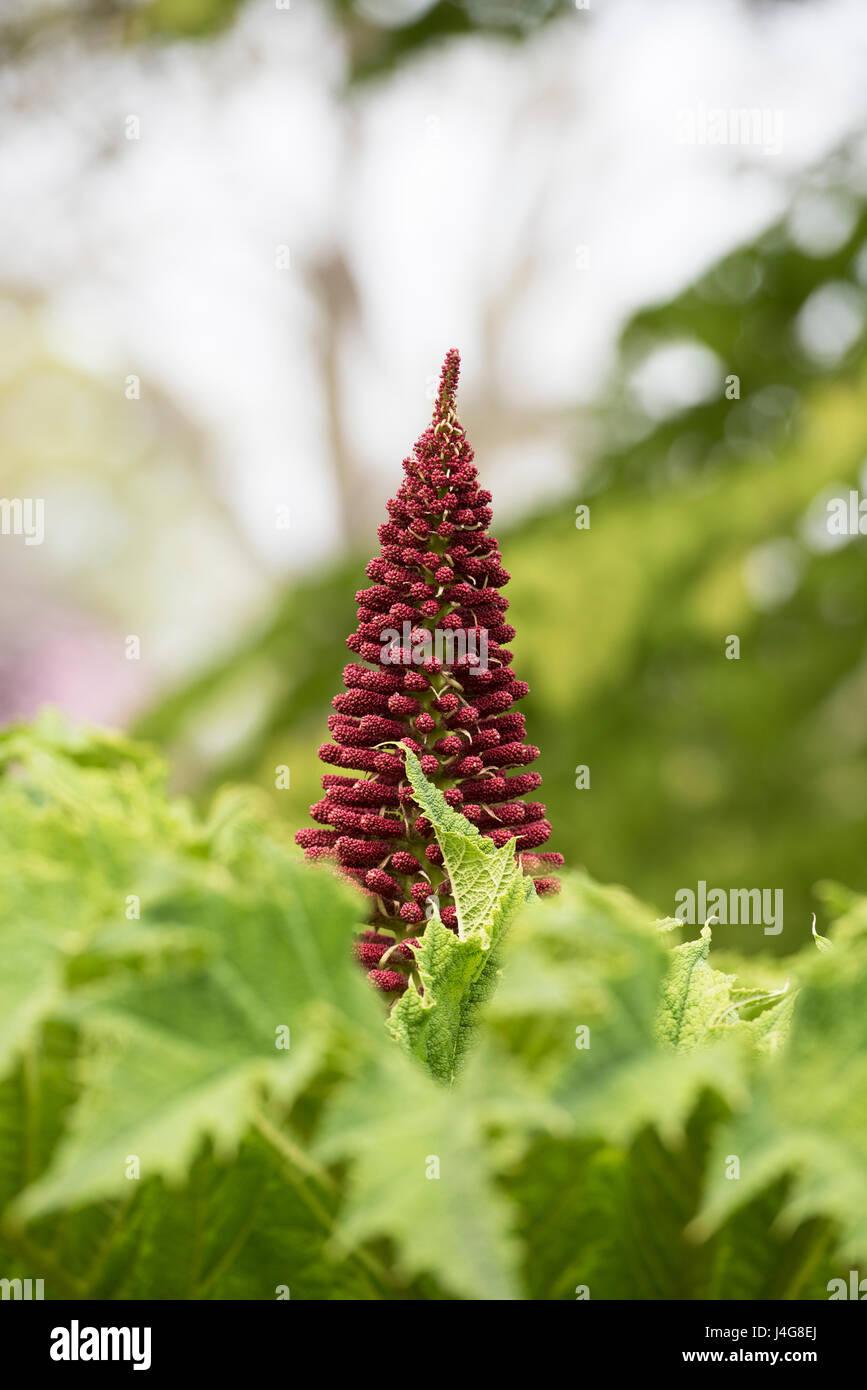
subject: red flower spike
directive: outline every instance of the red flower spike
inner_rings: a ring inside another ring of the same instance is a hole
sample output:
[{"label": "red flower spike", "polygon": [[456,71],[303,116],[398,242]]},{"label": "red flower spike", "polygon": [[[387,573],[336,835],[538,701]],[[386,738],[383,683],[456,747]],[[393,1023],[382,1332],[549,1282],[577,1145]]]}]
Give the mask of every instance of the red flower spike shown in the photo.
[{"label": "red flower spike", "polygon": [[[424,774],[444,791],[445,798],[496,844],[513,843],[523,869],[544,895],[558,890],[559,882],[544,871],[563,862],[561,854],[540,850],[551,833],[543,804],[523,799],[541,785],[538,773],[520,770],[536,759],[539,750],[524,741],[525,719],[513,706],[529,692],[512,670],[513,627],[503,619],[510,604],[498,591],[509,581],[496,539],[488,534],[491,494],[479,488],[473,454],[455,412],[460,356],[452,349],[445,358],[431,424],[403,464],[404,480],[387,507],[389,519],[378,528],[380,551],[367,566],[368,586],[357,591],[358,625],[346,643],[358,657],[343,669],[345,692],[335,697],[329,727],[334,741],[319,748],[320,760],[338,770],[323,776],[323,797],[310,809],[317,827],[299,831],[296,838],[309,858],[333,858],[339,872],[367,893],[375,928],[365,931],[353,948],[371,983],[389,995],[406,989],[417,939],[429,898],[435,897],[444,924],[457,928],[456,910],[430,822],[416,811],[399,743],[417,750]],[[445,636],[467,632],[470,651],[453,654]],[[488,664],[479,661],[468,634],[487,637]],[[384,630],[398,630],[403,650],[391,651]],[[433,881],[418,877],[424,864]]]}]

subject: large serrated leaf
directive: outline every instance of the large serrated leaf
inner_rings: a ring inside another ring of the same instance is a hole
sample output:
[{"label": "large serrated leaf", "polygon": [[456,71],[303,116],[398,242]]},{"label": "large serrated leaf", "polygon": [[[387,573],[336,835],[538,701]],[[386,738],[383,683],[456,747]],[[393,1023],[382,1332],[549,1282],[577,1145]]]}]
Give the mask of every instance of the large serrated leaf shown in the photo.
[{"label": "large serrated leaf", "polygon": [[738,985],[736,976],[711,967],[709,957],[712,935],[710,926],[706,924],[697,938],[673,948],[668,974],[663,986],[656,1022],[656,1036],[665,1045],[683,1052],[706,1046],[723,1037],[734,1037],[752,1043],[758,1051],[771,1052],[783,1044],[791,1020],[794,992],[784,985],[781,989],[749,988]]},{"label": "large serrated leaf", "polygon": [[328,1117],[317,1147],[322,1158],[350,1160],[349,1195],[337,1232],[348,1242],[386,1234],[397,1243],[399,1271],[405,1279],[427,1271],[450,1291],[472,1299],[499,1300],[519,1297],[518,1265],[520,1252],[512,1230],[513,1215],[496,1179],[499,1154],[486,1138],[491,1124],[510,1128],[516,1135],[531,1127],[556,1125],[557,1115],[550,1103],[528,1091],[525,1075],[500,1053],[475,1050],[455,1087],[442,1087],[394,1048],[342,1089]]},{"label": "large serrated leaf", "polygon": [[661,1003],[657,1018],[657,1035],[663,1043],[685,1051],[707,1042],[718,1024],[733,1007],[732,992],[734,977],[713,969],[708,962],[712,930],[706,925],[697,939],[674,947],[669,972],[663,987]]},{"label": "large serrated leaf", "polygon": [[[242,797],[203,827],[165,798],[162,787],[121,751],[116,768],[104,768],[76,742],[73,754],[18,736],[14,746],[23,774],[3,782],[0,792],[0,832],[23,851],[5,878],[0,904],[0,937],[14,966],[4,974],[3,1001],[14,1028],[8,1035],[10,1059],[33,1038],[45,1013],[73,1020],[82,1033],[81,1091],[50,1165],[20,1196],[14,1208],[17,1219],[126,1190],[128,1157],[137,1158],[143,1179],[159,1175],[180,1182],[205,1136],[222,1152],[232,1152],[250,1125],[264,1088],[287,1098],[304,1086],[337,1033],[370,1038],[382,1034],[376,1002],[347,950],[358,917],[358,900],[333,875],[296,862],[261,826]],[[141,916],[127,921],[123,906],[133,894]],[[180,949],[165,949],[176,930]]]},{"label": "large serrated leaf", "polygon": [[[790,1174],[791,1180],[781,1218],[789,1225],[811,1218],[825,1218],[837,1224],[846,1253],[860,1261],[867,1260],[867,1134],[863,1121],[867,1096],[867,937],[864,930],[867,914],[852,910],[836,929],[834,950],[817,954],[811,942],[795,966],[800,984],[787,1046],[766,1058],[755,1081],[752,1104],[741,1107],[717,1145],[705,1207],[697,1227],[704,1234],[768,1184]],[[739,1158],[739,1181],[727,1180],[725,1155]]]},{"label": "large serrated leaf", "polygon": [[[514,844],[511,840],[499,847],[446,802],[443,793],[424,776],[418,759],[410,750],[405,749],[407,774],[417,802],[432,826],[442,852],[456,907],[459,938],[478,937],[483,944],[489,944],[500,932],[509,915],[533,891],[516,858]],[[521,893],[514,891],[520,885]]]},{"label": "large serrated leaf", "polygon": [[446,802],[442,792],[427,781],[413,752],[406,750],[407,773],[416,799],[434,828],[457,909],[458,933],[451,932],[436,915],[428,922],[415,956],[421,990],[413,980],[388,1017],[389,1031],[406,1049],[423,1059],[435,1077],[444,1082],[452,1081],[468,1045],[473,1017],[493,986],[497,946],[515,911],[533,895],[532,882],[526,878],[517,860],[512,840],[499,848]]}]

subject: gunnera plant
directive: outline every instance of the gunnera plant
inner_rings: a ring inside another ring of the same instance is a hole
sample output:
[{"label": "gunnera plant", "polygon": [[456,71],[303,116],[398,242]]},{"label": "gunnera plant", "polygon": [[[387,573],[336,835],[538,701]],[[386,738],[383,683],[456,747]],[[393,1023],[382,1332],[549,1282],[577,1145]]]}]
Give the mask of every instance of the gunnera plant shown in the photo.
[{"label": "gunnera plant", "polygon": [[343,669],[345,692],[335,696],[328,726],[334,740],[319,747],[319,759],[340,771],[322,777],[324,796],[310,808],[316,827],[301,829],[295,837],[310,859],[330,859],[371,898],[369,925],[354,947],[373,985],[393,996],[405,991],[424,921],[437,912],[445,925],[457,931],[457,910],[431,823],[420,811],[407,777],[403,748],[415,752],[425,777],[443,792],[446,801],[499,847],[514,839],[515,853],[540,894],[558,891],[559,883],[547,870],[564,862],[562,854],[541,850],[552,834],[543,803],[525,798],[539,790],[542,777],[526,769],[540,752],[525,740],[525,717],[513,707],[528,693],[528,685],[514,674],[509,646],[516,632],[504,619],[510,604],[500,591],[509,581],[495,536],[489,534],[491,494],[478,486],[474,455],[455,413],[460,357],[454,348],[445,355],[432,421],[403,465],[406,478],[387,507],[389,519],[379,527],[380,552],[365,568],[372,585],[356,592],[358,625],[346,644],[360,658]]}]

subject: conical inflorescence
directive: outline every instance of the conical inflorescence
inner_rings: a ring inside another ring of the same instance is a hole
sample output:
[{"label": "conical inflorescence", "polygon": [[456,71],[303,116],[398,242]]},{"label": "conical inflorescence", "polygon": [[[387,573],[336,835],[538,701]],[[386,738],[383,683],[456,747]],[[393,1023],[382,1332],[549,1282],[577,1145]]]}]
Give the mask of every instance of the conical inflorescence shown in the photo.
[{"label": "conical inflorescence", "polygon": [[345,692],[336,696],[328,723],[333,740],[318,749],[321,760],[336,770],[323,777],[324,797],[310,808],[317,827],[300,830],[295,838],[310,858],[329,858],[371,898],[370,924],[354,948],[372,983],[389,993],[405,990],[422,926],[434,900],[444,924],[456,929],[456,911],[432,827],[414,803],[399,742],[417,753],[424,774],[444,792],[446,800],[499,846],[514,837],[516,854],[540,893],[556,891],[560,883],[548,873],[564,857],[541,849],[552,833],[542,802],[525,799],[542,785],[539,774],[526,769],[540,751],[524,741],[525,719],[513,706],[528,693],[528,686],[514,675],[509,644],[516,632],[504,619],[509,605],[500,592],[509,579],[495,538],[489,534],[491,494],[479,488],[472,452],[454,409],[460,362],[456,349],[444,361],[432,422],[404,463],[405,480],[388,506],[389,520],[379,527],[380,553],[366,567],[372,585],[356,592],[358,627],[346,642],[359,659],[344,668]]}]

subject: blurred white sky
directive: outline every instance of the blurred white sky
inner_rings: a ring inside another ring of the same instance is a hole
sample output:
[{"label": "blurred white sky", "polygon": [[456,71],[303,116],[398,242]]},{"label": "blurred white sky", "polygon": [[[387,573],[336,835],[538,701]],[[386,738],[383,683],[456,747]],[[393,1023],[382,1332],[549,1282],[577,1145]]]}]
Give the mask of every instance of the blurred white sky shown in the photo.
[{"label": "blurred white sky", "polygon": [[[734,0],[593,0],[517,45],[490,38],[460,39],[345,97],[342,43],[324,6],[305,0],[279,11],[272,0],[250,0],[236,28],[211,42],[109,51],[73,39],[62,57],[35,49],[2,76],[0,281],[43,297],[50,342],[63,357],[122,385],[129,372],[174,401],[202,435],[219,487],[266,566],[246,576],[229,628],[265,601],[269,579],[324,559],[340,543],[334,464],[338,444],[356,480],[358,512],[371,529],[400,478],[400,462],[428,419],[431,381],[448,346],[459,346],[465,359],[462,411],[501,520],[569,488],[576,455],[574,405],[593,398],[611,364],[615,333],[637,304],[669,296],[723,251],[769,222],[786,204],[796,173],[867,122],[867,7],[859,0],[745,7]],[[678,141],[679,111],[703,106],[781,112],[782,147],[685,145]],[[203,654],[180,626],[165,655],[175,669]],[[342,444],[334,438],[323,385],[330,362]],[[185,577],[170,575],[182,625]],[[290,505],[291,530],[276,528],[276,508]],[[125,138],[130,115],[140,121],[140,139]],[[291,268],[275,265],[280,246],[289,247]]]}]

